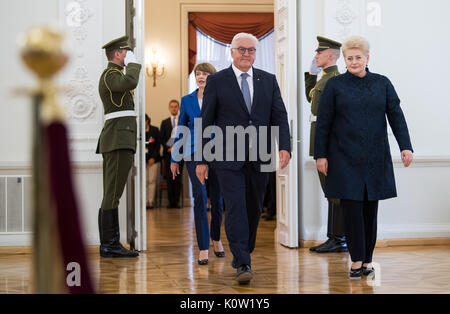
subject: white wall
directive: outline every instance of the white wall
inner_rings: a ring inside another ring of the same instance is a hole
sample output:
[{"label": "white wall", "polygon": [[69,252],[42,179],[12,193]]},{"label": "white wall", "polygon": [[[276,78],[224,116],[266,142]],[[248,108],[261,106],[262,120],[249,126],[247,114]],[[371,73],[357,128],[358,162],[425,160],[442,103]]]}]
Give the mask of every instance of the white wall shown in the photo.
[{"label": "white wall", "polygon": [[[413,1],[403,0],[390,1],[386,0],[377,1],[381,7],[380,18],[380,26],[366,28],[366,35],[372,45],[371,59],[370,66],[374,71],[387,75],[393,83],[402,102],[402,106],[409,124],[414,149],[416,154],[422,156],[450,156],[450,145],[447,144],[450,133],[448,122],[450,115],[450,98],[445,96],[449,81],[450,64],[447,59],[447,54],[450,49],[450,22],[447,15],[450,10],[450,1],[444,0]],[[398,146],[394,145],[394,151],[398,153]]]},{"label": "white wall", "polygon": [[[31,174],[31,108],[30,99],[12,96],[12,89],[19,87],[34,87],[37,81],[24,67],[21,63],[16,42],[17,35],[33,26],[53,24],[58,26],[66,32],[70,49],[71,61],[56,80],[57,86],[69,86],[75,93],[61,96],[61,103],[66,109],[75,182],[83,224],[84,233],[88,244],[98,243],[98,235],[97,216],[103,193],[101,156],[95,154],[96,143],[103,124],[103,108],[98,95],[98,80],[107,63],[102,46],[112,39],[125,35],[125,0],[102,0],[90,1],[68,0],[48,0],[44,1],[24,0],[0,1],[0,35],[4,41],[3,56],[0,60],[2,75],[0,79],[0,95],[2,102],[0,121],[0,148],[0,176],[4,174],[12,175]],[[6,235],[0,233],[0,245],[22,245],[31,244],[29,235],[23,234]],[[120,213],[122,239],[126,238],[125,211],[125,197],[122,198]],[[77,11],[68,11],[68,4],[77,6],[82,14],[73,16]],[[79,21],[76,25],[69,21]]]},{"label": "white wall", "polygon": [[[399,161],[399,149],[394,137],[390,135],[391,150],[394,160],[398,198],[379,202],[379,239],[396,238],[450,237],[450,194],[447,190],[446,182],[450,176],[450,147],[447,140],[450,136],[450,126],[447,121],[450,116],[450,101],[446,94],[450,65],[446,60],[446,54],[450,49],[450,37],[448,33],[450,21],[445,15],[450,9],[450,2],[445,0],[412,1],[402,0],[391,1],[351,0],[346,1],[330,0],[301,0],[299,30],[300,76],[300,96],[302,155],[305,161],[298,167],[302,182],[300,193],[300,238],[304,240],[326,239],[327,205],[320,187],[314,161],[308,156],[309,146],[309,121],[310,105],[305,99],[303,72],[308,71],[317,44],[316,35],[322,35],[341,41],[352,35],[361,35],[367,38],[371,44],[371,58],[369,66],[371,71],[388,76],[393,83],[401,100],[415,151],[415,163],[406,170]],[[342,73],[346,70],[342,58],[338,64]]]},{"label": "white wall", "polygon": [[12,95],[13,88],[28,87],[33,86],[34,80],[30,74],[22,65],[16,41],[18,34],[25,31],[32,25],[39,24],[51,21],[56,22],[57,12],[57,0],[42,1],[20,0],[15,1],[2,1],[0,5],[0,20],[1,22],[0,33],[4,43],[0,60],[0,67],[2,70],[2,74],[0,78],[0,98],[2,102],[0,120],[0,145],[1,149],[0,158],[0,162],[24,162],[29,163],[31,159],[31,130],[30,126],[31,122],[31,105],[30,100],[24,97],[16,97]]}]

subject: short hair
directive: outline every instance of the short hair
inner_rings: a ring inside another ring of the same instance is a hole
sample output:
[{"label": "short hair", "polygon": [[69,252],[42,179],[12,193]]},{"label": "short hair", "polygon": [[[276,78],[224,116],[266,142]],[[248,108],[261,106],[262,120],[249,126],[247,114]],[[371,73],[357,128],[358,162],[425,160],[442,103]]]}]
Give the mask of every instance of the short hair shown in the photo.
[{"label": "short hair", "polygon": [[180,105],[179,101],[175,99],[173,99],[169,101],[169,107],[171,103],[177,103],[178,107]]},{"label": "short hair", "polygon": [[365,56],[369,55],[370,51],[370,45],[368,41],[368,40],[363,37],[359,36],[352,36],[344,41],[342,48],[342,49],[345,56],[346,51],[352,49],[357,49],[362,51]]},{"label": "short hair", "polygon": [[207,73],[212,74],[216,73],[216,69],[215,68],[212,64],[208,63],[199,63],[201,64],[197,64],[194,69],[194,74],[198,71],[206,72]]},{"label": "short hair", "polygon": [[336,61],[340,58],[341,55],[340,50],[341,49],[331,49]]},{"label": "short hair", "polygon": [[150,124],[151,123],[151,119],[150,118],[147,113],[146,115],[145,113],[145,121],[149,123]]},{"label": "short hair", "polygon": [[114,58],[114,56],[116,52],[119,52],[123,49],[114,49],[112,50],[106,50],[106,56],[108,60],[108,61],[112,61]]},{"label": "short hair", "polygon": [[257,48],[258,44],[258,40],[254,35],[247,33],[239,33],[235,35],[232,41],[231,46],[233,48],[237,48],[239,47],[235,47],[237,40],[245,38],[253,40],[255,44],[255,48]]}]

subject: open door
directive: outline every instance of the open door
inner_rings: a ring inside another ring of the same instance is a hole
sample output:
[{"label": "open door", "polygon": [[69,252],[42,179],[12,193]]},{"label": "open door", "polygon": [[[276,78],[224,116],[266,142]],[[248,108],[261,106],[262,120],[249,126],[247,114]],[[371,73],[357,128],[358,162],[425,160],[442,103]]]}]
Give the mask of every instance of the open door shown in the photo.
[{"label": "open door", "polygon": [[277,171],[277,226],[276,231],[277,241],[283,245],[292,248],[298,247],[298,191],[297,187],[298,183],[297,174],[298,162],[297,145],[298,141],[297,136],[297,36],[297,6],[296,1],[280,0],[275,0],[275,45],[276,73],[282,95],[288,114],[288,119],[290,127],[291,138],[292,158],[289,166],[282,170]]}]

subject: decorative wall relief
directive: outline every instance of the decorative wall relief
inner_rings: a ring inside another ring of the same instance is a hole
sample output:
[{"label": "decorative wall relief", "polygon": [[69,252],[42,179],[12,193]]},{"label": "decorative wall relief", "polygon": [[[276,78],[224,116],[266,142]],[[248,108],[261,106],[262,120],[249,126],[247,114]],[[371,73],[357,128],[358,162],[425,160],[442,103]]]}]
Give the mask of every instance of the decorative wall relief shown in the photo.
[{"label": "decorative wall relief", "polygon": [[86,67],[81,64],[85,64],[85,49],[87,49],[85,42],[88,37],[89,30],[87,25],[90,19],[94,16],[93,11],[88,5],[90,1],[84,0],[72,0],[65,5],[65,15],[66,27],[75,43],[74,52],[75,60],[71,61],[76,65],[70,76],[69,83],[69,95],[67,109],[71,119],[81,122],[91,118],[97,106],[94,97],[95,88],[93,83],[89,78],[88,71]]},{"label": "decorative wall relief", "polygon": [[338,22],[341,27],[339,31],[339,35],[341,38],[345,38],[349,37],[352,33],[352,25],[359,17],[353,8],[349,0],[339,0],[338,7],[337,11],[336,11],[334,19]]},{"label": "decorative wall relief", "polygon": [[73,77],[69,84],[70,84],[70,89],[68,94],[70,105],[68,108],[68,110],[70,117],[79,120],[86,120],[92,116],[96,108],[95,104],[94,95],[95,91],[94,87],[92,83],[88,78],[88,73],[85,67],[80,66],[74,73]]},{"label": "decorative wall relief", "polygon": [[105,65],[105,55],[101,48],[104,43],[104,38],[105,27],[113,27],[115,22],[108,16],[107,21],[111,24],[104,25],[105,13],[109,1],[103,0],[59,0],[59,25],[65,31],[70,48],[70,61],[65,72],[60,76],[61,83],[65,88],[66,92],[61,94],[61,98],[67,113],[67,122],[69,129],[70,151],[74,153],[72,157],[75,162],[90,162],[98,159],[95,154],[96,144],[103,122],[101,101],[98,92],[98,81]]}]

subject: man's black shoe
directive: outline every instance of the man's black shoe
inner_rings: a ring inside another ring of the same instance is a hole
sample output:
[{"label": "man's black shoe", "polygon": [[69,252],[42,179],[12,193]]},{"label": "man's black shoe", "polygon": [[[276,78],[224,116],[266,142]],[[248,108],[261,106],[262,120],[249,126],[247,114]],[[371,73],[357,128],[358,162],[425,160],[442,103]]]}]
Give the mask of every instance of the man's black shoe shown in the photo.
[{"label": "man's black shoe", "polygon": [[116,243],[115,245],[101,245],[100,248],[100,256],[106,258],[114,257],[128,258],[132,258],[137,257],[140,255],[138,253],[134,251],[128,250],[121,245],[120,243]]},{"label": "man's black shoe", "polygon": [[333,240],[330,238],[328,238],[327,241],[317,246],[312,247],[311,246],[310,251],[315,251],[320,248],[329,244],[330,240],[331,241]]},{"label": "man's black shoe", "polygon": [[245,264],[240,266],[239,266],[237,270],[236,280],[237,280],[239,284],[249,284],[250,282],[253,278],[253,273],[250,266]]},{"label": "man's black shoe", "polygon": [[272,221],[276,219],[276,215],[267,215],[264,219],[267,221]]},{"label": "man's black shoe", "polygon": [[346,242],[344,241],[340,241],[334,238],[322,247],[316,249],[317,254],[318,253],[337,253],[348,252],[348,248]]}]

